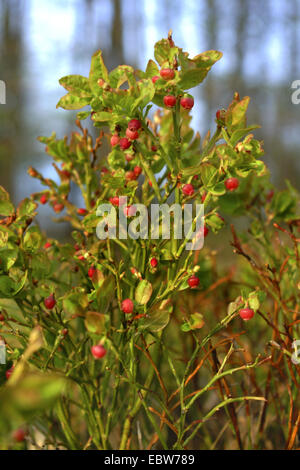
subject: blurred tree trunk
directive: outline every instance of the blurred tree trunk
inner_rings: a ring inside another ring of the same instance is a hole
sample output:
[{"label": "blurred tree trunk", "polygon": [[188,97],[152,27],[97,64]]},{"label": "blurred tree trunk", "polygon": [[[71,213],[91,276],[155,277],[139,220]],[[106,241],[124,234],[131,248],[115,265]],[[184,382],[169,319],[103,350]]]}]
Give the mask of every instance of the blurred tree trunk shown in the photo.
[{"label": "blurred tree trunk", "polygon": [[[217,10],[216,0],[206,0],[206,6],[205,10],[207,11],[206,24],[205,32],[206,38],[205,37],[206,47],[207,50],[213,49],[217,49],[217,38],[216,34],[217,20]],[[207,78],[205,79],[203,87],[203,102],[205,109],[205,113],[208,117],[212,115],[215,104],[214,100],[215,96],[215,83],[213,77],[209,74]]]},{"label": "blurred tree trunk", "polygon": [[289,23],[291,35],[290,40],[290,75],[291,81],[295,80],[299,78],[298,74],[299,72],[299,54],[298,56],[299,48],[299,20],[300,20],[299,16],[300,4],[299,0],[292,0],[290,3],[290,19]]},{"label": "blurred tree trunk", "polygon": [[249,10],[249,0],[245,0],[243,3],[243,8],[236,8],[236,16],[235,45],[235,60],[236,58],[235,68],[232,77],[232,83],[234,90],[240,92],[238,93],[244,94],[243,86],[244,84],[243,68],[244,64],[244,59],[246,52],[246,46],[247,30]]},{"label": "blurred tree trunk", "polygon": [[1,37],[0,62],[1,64],[1,75],[0,79],[6,83],[6,104],[0,106],[0,116],[2,124],[0,130],[0,184],[4,186],[12,195],[13,193],[17,167],[17,155],[21,153],[23,132],[23,124],[22,110],[23,106],[22,91],[22,52],[23,48],[22,39],[22,22],[23,14],[22,3],[18,0],[3,0],[1,7],[0,33]]},{"label": "blurred tree trunk", "polygon": [[123,34],[123,25],[121,5],[121,0],[113,0],[113,18],[111,28],[111,45],[107,60],[109,68],[113,68],[119,65],[124,63],[124,57]]}]

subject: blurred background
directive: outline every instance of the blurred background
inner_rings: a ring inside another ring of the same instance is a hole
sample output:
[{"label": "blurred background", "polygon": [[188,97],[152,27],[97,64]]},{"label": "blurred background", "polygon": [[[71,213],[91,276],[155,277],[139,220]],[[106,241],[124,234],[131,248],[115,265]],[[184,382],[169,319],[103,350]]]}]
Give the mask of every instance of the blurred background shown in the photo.
[{"label": "blurred background", "polygon": [[[71,74],[88,75],[92,53],[101,47],[107,67],[111,69],[123,62],[144,69],[149,58],[153,58],[153,45],[172,29],[175,43],[193,56],[208,49],[217,49],[223,52],[223,59],[215,65],[202,86],[192,90],[196,103],[193,112],[193,126],[204,136],[209,127],[214,127],[215,109],[229,104],[235,91],[250,96],[249,123],[259,123],[262,127],[255,135],[265,141],[265,160],[272,172],[272,181],[281,188],[286,178],[290,179],[294,186],[300,189],[300,137],[299,126],[300,106],[292,103],[292,82],[300,79],[300,0],[185,0],[0,0],[0,79],[6,83],[6,105],[0,105],[0,182],[11,194],[13,201],[17,202],[32,192],[40,190],[41,186],[26,174],[29,163],[47,176],[57,178],[42,145],[35,139],[40,135],[49,136],[54,129],[60,138],[74,129],[75,112],[54,108],[65,90],[57,84],[60,77]],[[40,222],[47,225],[53,213],[48,207],[40,207]]]}]

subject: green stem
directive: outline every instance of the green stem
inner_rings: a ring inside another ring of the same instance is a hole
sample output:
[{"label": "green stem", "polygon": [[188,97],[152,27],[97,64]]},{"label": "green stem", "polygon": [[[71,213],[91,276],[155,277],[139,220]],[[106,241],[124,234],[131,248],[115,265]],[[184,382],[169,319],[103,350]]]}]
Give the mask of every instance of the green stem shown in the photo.
[{"label": "green stem", "polygon": [[222,133],[222,128],[220,127],[218,127],[215,132],[213,136],[209,141],[203,151],[202,155],[202,159],[206,157],[210,152],[213,148],[217,141],[219,140]]},{"label": "green stem", "polygon": [[[139,411],[142,405],[147,406],[144,401],[147,395],[147,391],[142,392],[141,390],[136,390],[139,392],[135,404],[128,415],[125,420],[119,450],[125,450],[126,446],[131,430],[131,425],[135,417]],[[152,368],[149,373],[145,382],[144,387],[147,390],[150,386],[154,376],[154,368]],[[136,384],[132,384],[137,388]],[[148,409],[147,408],[146,413],[147,413]]]},{"label": "green stem", "polygon": [[150,180],[152,184],[152,187],[154,191],[157,198],[158,198],[159,202],[162,202],[162,197],[160,191],[160,189],[157,183],[154,173],[153,173],[149,164],[147,160],[144,158],[140,144],[136,143],[135,144],[137,150],[138,150],[141,163],[146,174]]},{"label": "green stem", "polygon": [[154,135],[146,125],[144,129],[144,130],[151,138],[151,140],[155,142],[155,144],[159,150],[160,153],[168,168],[172,171],[173,171],[173,164],[169,157],[165,152],[163,148],[160,144],[159,139],[155,136]]},{"label": "green stem", "polygon": [[67,416],[65,406],[63,402],[63,397],[58,400],[56,411],[59,419],[65,436],[70,448],[70,450],[80,450],[80,446],[74,433],[70,425],[69,420]]},{"label": "green stem", "polygon": [[[187,445],[193,438],[206,421],[218,411],[222,408],[227,406],[227,405],[231,403],[245,401],[252,400],[261,401],[265,401],[265,398],[261,397],[245,396],[241,397],[231,398],[228,398],[217,405],[208,413],[204,417],[191,434],[184,442],[182,446],[186,448]],[[186,428],[185,433],[188,429],[190,428]]]}]

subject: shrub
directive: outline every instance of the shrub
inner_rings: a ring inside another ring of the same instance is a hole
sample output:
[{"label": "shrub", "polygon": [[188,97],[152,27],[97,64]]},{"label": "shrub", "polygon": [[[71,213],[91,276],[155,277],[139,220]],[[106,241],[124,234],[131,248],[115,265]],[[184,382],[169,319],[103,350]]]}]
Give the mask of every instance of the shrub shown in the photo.
[{"label": "shrub", "polygon": [[[108,73],[99,50],[93,57],[89,77],[73,75],[62,78],[60,83],[67,91],[56,106],[71,110],[90,107],[77,113],[76,129],[69,138],[40,137],[59,177],[59,182],[46,178],[31,166],[28,173],[45,187],[14,207],[5,189],[1,187],[0,210],[0,250],[1,336],[6,342],[8,362],[0,368],[0,428],[2,448],[38,447],[72,449],[134,449],[295,448],[300,420],[299,407],[299,365],[290,359],[294,351],[293,341],[299,337],[299,194],[288,182],[285,191],[274,191],[264,162],[262,142],[257,141],[252,133],[258,126],[246,124],[249,97],[241,98],[236,92],[228,108],[217,111],[215,133],[202,139],[190,127],[193,98],[186,92],[201,83],[222,54],[217,51],[207,51],[193,58],[174,44],[171,34],[154,45],[155,61],[149,60],[145,73],[123,64]],[[97,209],[105,202],[123,210],[130,223],[136,216],[133,204],[174,203],[204,203],[206,220],[201,235],[207,235],[203,250],[185,250],[189,238],[177,239],[172,229],[170,239],[142,238],[97,238],[96,229],[100,219]],[[64,243],[48,238],[34,221],[39,203],[48,205],[73,227],[72,240]],[[224,232],[231,221],[233,254],[228,267],[211,243],[216,234]],[[68,196],[75,185],[81,192],[85,206],[77,207]],[[99,132],[95,140],[81,122],[90,117]],[[242,217],[244,229],[237,230],[234,223]],[[17,429],[24,439],[12,439]],[[109,149],[101,159],[100,148]]]}]

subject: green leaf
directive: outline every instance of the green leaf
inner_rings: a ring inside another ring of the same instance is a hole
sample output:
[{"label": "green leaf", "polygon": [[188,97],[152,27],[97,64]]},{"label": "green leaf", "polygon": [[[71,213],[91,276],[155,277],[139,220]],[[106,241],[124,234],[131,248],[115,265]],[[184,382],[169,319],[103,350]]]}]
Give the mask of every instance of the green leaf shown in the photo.
[{"label": "green leaf", "polygon": [[203,183],[206,188],[209,189],[215,186],[217,182],[218,176],[218,170],[212,165],[208,163],[203,163],[200,167],[200,172],[202,180]]},{"label": "green leaf", "polygon": [[9,317],[22,322],[24,321],[24,317],[21,310],[20,309],[17,304],[13,299],[7,299],[3,298],[1,299],[0,300],[0,308],[5,309],[5,310],[8,314]]},{"label": "green leaf", "polygon": [[221,217],[216,214],[212,213],[214,214],[211,214],[207,217],[205,217],[205,221],[210,228],[211,228],[214,233],[218,233],[222,228],[224,226],[224,222]]},{"label": "green leaf", "polygon": [[63,77],[59,81],[60,85],[61,85],[69,92],[73,95],[78,97],[80,98],[91,97],[92,93],[91,94],[91,89],[89,84],[89,80],[87,78],[80,75],[71,75]]},{"label": "green leaf", "polygon": [[190,68],[187,68],[181,73],[180,78],[178,85],[180,88],[187,89],[193,88],[203,82],[211,68],[222,56],[222,52],[211,50],[213,51],[207,51],[195,57],[188,62]]},{"label": "green leaf", "polygon": [[205,78],[208,72],[209,71],[199,69],[197,68],[193,68],[195,69],[190,69],[186,71],[182,74],[178,84],[179,87],[185,90],[192,88],[200,84]]},{"label": "green leaf", "polygon": [[86,216],[84,218],[81,223],[82,223],[85,229],[91,232],[94,231],[95,228],[99,222],[99,218],[94,211]]},{"label": "green leaf", "polygon": [[164,100],[163,102],[164,94],[157,92],[156,92],[152,99],[152,102],[156,105],[160,107],[165,107]]},{"label": "green leaf", "polygon": [[84,120],[90,116],[91,112],[89,111],[84,111],[82,112],[78,112],[77,115],[77,119],[82,120]]},{"label": "green leaf", "polygon": [[24,236],[23,243],[23,247],[26,251],[30,251],[32,252],[36,251],[40,248],[43,241],[43,238],[39,228],[35,226],[29,228],[26,232]]},{"label": "green leaf", "polygon": [[12,279],[8,276],[3,276],[0,276],[0,293],[3,294],[4,294],[4,296],[12,297],[15,289],[15,284]]},{"label": "green leaf", "polygon": [[11,216],[14,212],[14,207],[10,200],[10,198],[8,193],[1,185],[0,187],[0,215],[5,216]]},{"label": "green leaf", "polygon": [[181,327],[181,330],[185,332],[187,332],[196,329],[200,329],[204,326],[205,322],[204,323],[203,315],[200,313],[196,312],[190,316],[189,321],[184,323]]},{"label": "green leaf", "polygon": [[8,271],[15,263],[17,259],[18,255],[18,249],[14,248],[4,248],[0,249],[0,269],[6,271]]},{"label": "green leaf", "polygon": [[10,239],[14,239],[15,237],[13,232],[6,227],[1,225],[0,226],[0,247],[8,246],[7,245],[9,237]]},{"label": "green leaf", "polygon": [[120,88],[124,83],[128,82],[130,88],[136,88],[136,86],[135,71],[133,67],[126,65],[119,65],[117,68],[112,71],[109,75],[109,79],[110,85],[114,88]]},{"label": "green leaf", "polygon": [[113,120],[113,114],[109,112],[101,111],[99,112],[97,112],[92,115],[92,120],[95,121],[109,124],[108,123]]},{"label": "green leaf", "polygon": [[101,77],[106,83],[109,80],[108,73],[107,69],[104,63],[101,50],[98,51],[93,54],[92,58],[91,65],[89,76],[89,84],[91,89],[94,94],[99,95],[100,89],[98,82],[98,81]]},{"label": "green leaf", "polygon": [[264,236],[264,227],[261,221],[256,219],[251,223],[250,231],[251,235],[255,238],[258,239]]},{"label": "green leaf", "polygon": [[247,96],[240,100],[238,102],[237,97],[233,100],[228,109],[225,117],[225,121],[228,131],[230,134],[234,131],[238,129],[244,129],[246,126],[246,113],[250,100],[251,99]]},{"label": "green leaf", "polygon": [[265,165],[264,162],[255,159],[253,156],[246,153],[242,153],[244,154],[239,154],[239,158],[238,159],[235,163],[235,169],[236,175],[240,176],[244,178],[248,176],[251,171],[255,170],[259,174],[257,175],[264,174],[265,169]]},{"label": "green leaf", "polygon": [[234,313],[238,310],[240,309],[244,302],[241,296],[238,296],[233,302],[229,303],[227,313],[228,315],[232,315]]},{"label": "green leaf", "polygon": [[75,315],[80,315],[84,313],[87,308],[89,304],[89,300],[87,294],[80,288],[76,288],[78,289],[74,289],[74,291],[69,293],[64,296],[63,301],[63,308],[66,314],[70,316]]},{"label": "green leaf", "polygon": [[[136,80],[136,72],[133,67],[132,67],[128,65],[119,65],[110,75],[110,80],[114,80],[116,84],[115,88],[119,88],[127,82],[129,87],[129,90],[136,90],[137,83]],[[114,76],[113,72],[115,72]]]},{"label": "green leaf", "polygon": [[33,419],[35,415],[39,415],[44,411],[49,411],[64,390],[66,382],[65,378],[56,374],[43,374],[31,371],[22,375],[20,379],[13,385],[2,388],[0,392],[0,433],[5,436],[14,428],[28,422]]},{"label": "green leaf", "polygon": [[106,279],[103,273],[100,269],[96,269],[95,273],[93,275],[91,280],[93,284],[94,287],[100,287],[104,285]]},{"label": "green leaf", "polygon": [[[159,64],[160,65],[167,63],[171,64],[172,62],[172,57],[170,44],[168,40],[169,39],[163,39],[155,43],[154,50],[154,55],[156,60]],[[178,52],[178,48],[172,48],[176,50],[174,51]]]},{"label": "green leaf", "polygon": [[52,268],[52,264],[49,260],[47,254],[43,251],[39,252],[35,252],[34,256],[32,257],[31,262],[32,276],[36,279],[44,279],[48,277],[51,273]]},{"label": "green leaf", "polygon": [[232,127],[240,126],[240,125],[245,123],[246,119],[246,114],[250,99],[249,97],[245,97],[238,103],[237,103],[232,112]]},{"label": "green leaf", "polygon": [[254,310],[255,311],[259,309],[260,305],[259,299],[257,293],[257,292],[253,291],[255,292],[250,293],[248,299],[249,304],[250,308]]},{"label": "green leaf", "polygon": [[91,333],[96,334],[103,334],[105,330],[105,316],[104,314],[92,311],[88,311],[84,322],[87,330]]},{"label": "green leaf", "polygon": [[155,87],[151,80],[149,79],[143,79],[138,82],[137,86],[138,90],[137,92],[138,96],[133,103],[131,107],[131,113],[133,113],[134,112],[136,108],[141,107],[142,109],[151,101],[155,94]]},{"label": "green leaf", "polygon": [[184,332],[189,332],[191,329],[190,324],[187,322],[185,322],[185,323],[181,325],[181,330]]},{"label": "green leaf", "polygon": [[56,138],[56,134],[54,132],[49,138],[45,137],[39,137],[39,139],[38,140],[48,145],[48,153],[56,160],[67,162],[70,158],[68,152],[69,152],[69,148],[67,144],[66,139],[57,140]]},{"label": "green leaf", "polygon": [[141,280],[143,281],[140,281],[136,289],[135,294],[135,299],[139,304],[144,305],[150,300],[152,293],[153,290],[152,285],[149,281],[145,280]]},{"label": "green leaf", "polygon": [[101,112],[99,111],[103,110],[104,105],[103,104],[102,94],[99,96],[94,96],[90,103],[90,105],[93,111],[97,112]]},{"label": "green leaf", "polygon": [[297,205],[296,199],[290,192],[288,189],[283,191],[279,192],[274,195],[272,200],[271,207],[272,212],[274,212],[274,217],[278,217],[287,220],[293,217],[295,213],[296,203]]},{"label": "green leaf", "polygon": [[125,153],[115,148],[109,153],[109,154],[107,158],[108,160],[109,165],[114,169],[123,168],[125,165]]},{"label": "green leaf", "polygon": [[10,298],[11,298],[18,294],[23,288],[25,284],[27,279],[28,271],[25,271],[22,275],[18,281],[14,281],[13,279],[8,276],[2,275],[4,276],[0,276],[0,293],[4,295],[5,297]]},{"label": "green leaf", "polygon": [[186,177],[191,176],[198,175],[200,171],[201,165],[196,165],[198,166],[190,166],[185,168],[181,168],[181,171],[182,175]]},{"label": "green leaf", "polygon": [[172,307],[170,299],[167,299],[162,302],[156,304],[149,310],[147,318],[140,322],[140,329],[147,329],[151,331],[156,332],[161,330],[165,328],[168,324],[170,319],[170,315],[172,311]]},{"label": "green leaf", "polygon": [[106,313],[110,305],[110,304],[113,300],[115,293],[115,282],[114,277],[112,274],[108,274],[110,275],[106,276],[102,284],[97,288],[96,292],[96,296],[98,307],[101,311],[102,312]]},{"label": "green leaf", "polygon": [[13,295],[14,296],[18,294],[23,288],[24,287],[27,280],[28,275],[28,271],[26,270],[25,272],[18,283],[15,285],[15,289]]},{"label": "green leaf", "polygon": [[146,76],[148,77],[159,76],[159,69],[156,63],[151,59],[148,62],[146,69]]},{"label": "green leaf", "polygon": [[215,50],[209,50],[204,52],[193,57],[192,62],[196,64],[197,68],[206,69],[210,70],[213,65],[222,58],[223,54],[222,52]]},{"label": "green leaf", "polygon": [[184,72],[185,71],[192,67],[194,67],[193,61],[189,58],[189,56],[188,52],[184,52],[183,50],[179,48],[178,53],[178,61],[182,71]]},{"label": "green leaf", "polygon": [[124,90],[120,90],[118,94],[113,92],[111,95],[111,101],[108,106],[114,107],[115,111],[114,115],[115,123],[117,124],[121,114],[123,120],[123,115],[130,115],[133,105],[139,93],[137,85],[134,91],[132,87],[127,92]]},{"label": "green leaf", "polygon": [[62,97],[59,101],[56,106],[56,109],[60,107],[66,110],[75,110],[80,109],[89,104],[90,100],[90,98],[81,98],[72,94],[68,93],[68,94]]},{"label": "green leaf", "polygon": [[225,186],[223,181],[220,181],[215,185],[208,190],[212,193],[211,194],[218,196],[224,195],[226,192]]},{"label": "green leaf", "polygon": [[244,214],[245,209],[244,208],[244,202],[240,195],[232,193],[227,193],[219,199],[220,210],[225,213],[237,216],[240,215]]},{"label": "green leaf", "polygon": [[20,217],[26,216],[30,217],[34,215],[35,215],[35,211],[38,206],[38,204],[30,199],[29,198],[25,198],[24,200],[19,203],[17,210],[17,216]]},{"label": "green leaf", "polygon": [[258,125],[252,125],[248,127],[247,128],[237,129],[233,132],[230,138],[230,142],[234,147],[241,139],[252,131],[261,127]]},{"label": "green leaf", "polygon": [[120,88],[128,79],[123,68],[120,67],[122,66],[118,66],[109,73],[109,83],[112,88]]}]

